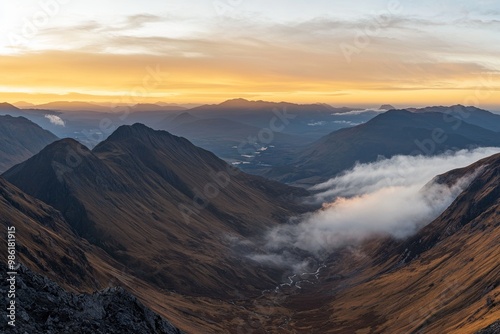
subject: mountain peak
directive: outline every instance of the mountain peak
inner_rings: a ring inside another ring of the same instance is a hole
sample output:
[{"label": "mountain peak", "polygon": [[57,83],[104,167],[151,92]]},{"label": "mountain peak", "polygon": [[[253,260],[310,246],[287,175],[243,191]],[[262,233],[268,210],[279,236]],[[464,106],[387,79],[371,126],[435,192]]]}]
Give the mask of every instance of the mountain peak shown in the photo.
[{"label": "mountain peak", "polygon": [[373,124],[378,122],[382,120],[385,121],[389,120],[406,119],[412,116],[411,112],[405,109],[392,109],[378,115],[371,120],[366,123],[367,124]]},{"label": "mountain peak", "polygon": [[24,101],[19,101],[12,104],[17,108],[22,109],[30,108],[36,106],[32,103],[31,103]]},{"label": "mountain peak", "polygon": [[237,107],[245,106],[255,101],[251,101],[241,98],[237,98],[235,99],[231,99],[223,102],[219,104],[220,106]]},{"label": "mountain peak", "polygon": [[166,131],[160,130],[155,130],[141,123],[135,123],[132,125],[123,125],[117,128],[107,139],[112,141],[119,139],[124,139],[136,137],[146,137],[151,136],[168,134],[169,136],[173,136]]},{"label": "mountain peak", "polygon": [[378,109],[381,110],[391,110],[396,109],[395,107],[389,104],[384,104]]},{"label": "mountain peak", "polygon": [[[47,162],[56,162],[60,163],[65,166],[70,165],[79,161],[80,161],[83,156],[91,155],[91,151],[85,146],[79,142],[73,139],[69,138],[59,140],[55,141],[48,145],[44,148],[36,155],[30,159],[38,159],[34,166],[38,164],[42,164],[42,161]],[[19,166],[24,164],[28,162],[29,160],[20,164]],[[10,170],[6,172],[7,175],[10,171]],[[11,169],[15,169],[17,166],[16,166]]]},{"label": "mountain peak", "polygon": [[4,103],[0,103],[0,110],[19,110],[19,108],[18,108],[13,105],[9,103],[3,102]]},{"label": "mountain peak", "polygon": [[148,103],[138,103],[140,104],[136,104],[131,108],[135,111],[138,112],[159,111],[175,111],[183,110],[187,109],[181,106],[173,105],[164,105]]},{"label": "mountain peak", "polygon": [[72,138],[65,138],[54,142],[50,144],[43,150],[41,151],[48,150],[57,150],[63,147],[68,147],[74,149],[80,149],[83,147],[87,148],[86,147],[76,140]]},{"label": "mountain peak", "polygon": [[112,146],[119,145],[121,146],[126,144],[127,150],[140,150],[144,148],[143,146],[138,146],[131,143],[134,142],[143,145],[155,147],[171,147],[176,146],[180,147],[192,145],[187,139],[175,136],[164,130],[155,130],[141,123],[136,123],[132,125],[122,125],[117,129],[104,141],[98,144],[93,150],[93,152],[98,152],[110,150]]},{"label": "mountain peak", "polygon": [[283,105],[288,105],[290,106],[295,104],[287,102],[281,101],[283,102],[273,102],[261,100],[249,100],[241,98],[234,99],[228,100],[217,105],[219,107],[242,108],[266,108],[278,106]]}]

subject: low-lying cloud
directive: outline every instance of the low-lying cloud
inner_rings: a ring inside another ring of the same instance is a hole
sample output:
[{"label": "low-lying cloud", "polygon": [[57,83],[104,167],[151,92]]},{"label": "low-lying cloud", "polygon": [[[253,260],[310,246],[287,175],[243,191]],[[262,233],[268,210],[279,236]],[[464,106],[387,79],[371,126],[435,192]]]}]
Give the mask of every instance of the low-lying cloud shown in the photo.
[{"label": "low-lying cloud", "polygon": [[338,197],[346,197],[357,196],[371,193],[384,188],[400,186],[424,185],[438,175],[454,169],[467,166],[481,159],[495,154],[500,152],[500,148],[479,148],[472,150],[462,150],[432,157],[426,156],[396,156],[390,159],[384,159],[373,163],[363,164],[358,164],[353,168],[330,180],[312,187],[311,190],[320,192],[313,197],[316,202],[325,202]]},{"label": "low-lying cloud", "polygon": [[61,126],[65,127],[65,122],[60,117],[56,115],[46,114],[44,117],[48,119],[53,125]]},{"label": "low-lying cloud", "polygon": [[323,208],[317,212],[304,216],[298,224],[283,225],[271,231],[267,236],[267,249],[273,252],[290,246],[320,255],[339,247],[355,245],[369,237],[377,235],[386,235],[398,238],[410,236],[439,216],[469,184],[476,175],[469,175],[457,181],[451,186],[430,182],[436,176],[453,169],[467,166],[481,159],[500,152],[500,148],[481,148],[473,150],[465,150],[434,157],[414,156],[398,156],[367,164],[361,164],[339,176],[312,188],[320,192],[312,198],[323,203]]}]

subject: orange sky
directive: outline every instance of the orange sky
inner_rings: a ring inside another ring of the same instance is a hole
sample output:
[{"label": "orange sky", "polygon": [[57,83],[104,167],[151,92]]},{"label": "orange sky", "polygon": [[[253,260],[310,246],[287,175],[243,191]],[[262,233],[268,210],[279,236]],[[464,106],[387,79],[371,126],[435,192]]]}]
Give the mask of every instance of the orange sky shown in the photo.
[{"label": "orange sky", "polygon": [[[370,2],[375,11],[365,13],[346,8],[345,13],[325,15],[332,5],[318,0],[316,11],[302,15],[299,6],[280,16],[274,17],[263,9],[263,15],[253,15],[260,7],[241,5],[240,11],[228,17],[207,13],[208,8],[188,14],[185,8],[171,7],[171,12],[160,12],[144,7],[125,6],[121,14],[111,19],[103,1],[103,12],[99,15],[84,10],[81,4],[62,8],[31,36],[23,36],[23,20],[3,28],[6,38],[0,41],[0,100],[11,102],[23,101],[41,103],[58,100],[134,103],[159,101],[177,103],[216,103],[227,99],[239,97],[255,100],[286,101],[302,103],[315,102],[354,106],[390,103],[399,106],[450,104],[463,104],[494,108],[500,105],[500,39],[497,33],[495,13],[487,17],[470,7],[465,18],[452,11],[441,17],[426,14],[425,8],[389,8],[385,2]],[[10,6],[10,10],[20,15],[23,9]],[[23,13],[28,19],[37,6]]]}]

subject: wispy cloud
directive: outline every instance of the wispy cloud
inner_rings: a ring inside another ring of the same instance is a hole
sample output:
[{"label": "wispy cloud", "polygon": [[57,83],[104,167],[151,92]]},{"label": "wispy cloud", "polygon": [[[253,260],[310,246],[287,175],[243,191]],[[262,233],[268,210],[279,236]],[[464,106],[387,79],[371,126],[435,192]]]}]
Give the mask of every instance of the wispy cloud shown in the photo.
[{"label": "wispy cloud", "polygon": [[46,114],[44,117],[46,118],[54,125],[65,127],[65,122],[60,117],[56,115]]},{"label": "wispy cloud", "polygon": [[[54,90],[62,93],[132,89],[138,84],[122,73],[131,73],[131,68],[159,63],[171,72],[168,87],[158,87],[159,92],[167,89],[181,100],[194,99],[198,102],[211,102],[240,95],[257,99],[288,100],[351,104],[357,102],[410,104],[424,100],[429,104],[461,104],[464,95],[474,95],[477,87],[482,87],[484,75],[488,74],[488,90],[495,91],[500,88],[500,46],[497,28],[499,20],[492,4],[478,6],[468,3],[439,5],[428,2],[421,4],[405,4],[404,9],[386,20],[378,33],[370,36],[368,46],[352,56],[352,63],[348,64],[339,46],[343,43],[354,43],[372,23],[381,20],[380,11],[387,7],[387,1],[365,2],[362,7],[343,4],[341,9],[335,2],[317,1],[307,4],[290,4],[280,1],[266,5],[259,1],[247,2],[236,9],[240,15],[220,18],[209,4],[197,1],[195,6],[173,0],[172,12],[160,11],[141,12],[150,6],[158,9],[158,4],[149,3],[135,12],[124,7],[111,16],[77,15],[80,20],[61,20],[42,29],[26,48],[17,51],[17,57],[1,56],[0,65],[5,69],[0,84],[30,91]],[[46,64],[26,71],[32,78],[28,81],[16,74],[25,64]],[[500,105],[500,99],[493,94],[481,102]],[[44,68],[59,71],[67,75],[46,76]],[[87,69],[91,62],[97,70]],[[112,88],[107,84],[113,80]]]}]

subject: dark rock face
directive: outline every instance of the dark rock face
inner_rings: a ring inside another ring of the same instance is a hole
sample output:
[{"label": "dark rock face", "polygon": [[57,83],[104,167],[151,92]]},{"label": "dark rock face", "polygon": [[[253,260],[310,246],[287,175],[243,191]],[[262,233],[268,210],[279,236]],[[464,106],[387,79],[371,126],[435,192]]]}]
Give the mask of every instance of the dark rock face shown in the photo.
[{"label": "dark rock face", "polygon": [[[182,332],[166,320],[143,305],[136,298],[122,288],[109,288],[91,295],[66,292],[54,282],[43,276],[33,273],[26,266],[21,266],[17,272],[16,281],[16,316],[15,327],[9,326],[6,321],[2,321],[0,332],[4,333],[68,333],[88,334],[100,333],[104,334],[143,333],[179,334]],[[5,300],[7,295],[8,285],[6,278],[2,275],[0,291]],[[6,268],[2,266],[2,272],[7,272]]]},{"label": "dark rock face", "polygon": [[486,328],[476,333],[477,334],[496,334],[500,333],[500,320],[494,323]]}]

